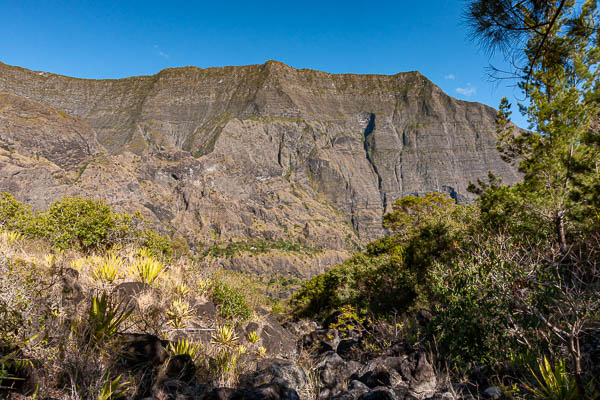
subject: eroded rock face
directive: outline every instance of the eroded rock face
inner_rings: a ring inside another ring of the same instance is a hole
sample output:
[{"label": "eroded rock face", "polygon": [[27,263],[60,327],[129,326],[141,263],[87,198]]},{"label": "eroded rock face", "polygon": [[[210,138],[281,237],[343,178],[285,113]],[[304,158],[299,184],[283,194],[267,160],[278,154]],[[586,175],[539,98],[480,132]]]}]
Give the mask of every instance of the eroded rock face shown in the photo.
[{"label": "eroded rock face", "polygon": [[277,253],[226,260],[227,267],[248,269],[260,273],[273,271],[303,276],[315,274],[346,257],[355,246],[382,235],[382,216],[399,197],[435,191],[446,192],[459,201],[468,201],[467,184],[492,172],[509,184],[519,179],[515,170],[502,162],[495,148],[495,110],[482,104],[460,101],[449,97],[417,71],[392,75],[338,75],[308,70],[297,70],[273,61],[262,65],[202,69],[190,67],[164,70],[156,75],[115,80],[82,80],[0,64],[0,190],[6,190],[39,208],[60,197],[77,195],[103,198],[123,210],[138,211],[157,222],[171,226],[178,234],[208,244],[250,237],[289,240],[325,250],[317,253]]}]

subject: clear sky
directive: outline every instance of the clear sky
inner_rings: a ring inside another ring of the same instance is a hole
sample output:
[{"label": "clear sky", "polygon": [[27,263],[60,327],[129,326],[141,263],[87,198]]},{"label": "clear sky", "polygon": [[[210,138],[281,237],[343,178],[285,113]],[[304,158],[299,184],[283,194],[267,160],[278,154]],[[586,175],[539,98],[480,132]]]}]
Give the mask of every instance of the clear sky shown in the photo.
[{"label": "clear sky", "polygon": [[[470,40],[462,15],[466,2],[462,0],[382,1],[211,1],[146,0],[133,1],[0,0],[0,61],[7,64],[83,78],[112,78],[153,74],[164,68],[191,65],[201,67],[254,64],[261,64],[270,59],[281,61],[296,68],[308,68],[337,73],[364,73],[393,74],[417,69],[452,96],[497,107],[502,96],[507,96],[515,106],[513,115],[520,126],[526,127],[527,123],[516,111],[516,102],[523,97],[512,81],[491,82],[486,75],[490,57]],[[491,60],[494,65],[503,67],[502,59],[498,57]]]}]

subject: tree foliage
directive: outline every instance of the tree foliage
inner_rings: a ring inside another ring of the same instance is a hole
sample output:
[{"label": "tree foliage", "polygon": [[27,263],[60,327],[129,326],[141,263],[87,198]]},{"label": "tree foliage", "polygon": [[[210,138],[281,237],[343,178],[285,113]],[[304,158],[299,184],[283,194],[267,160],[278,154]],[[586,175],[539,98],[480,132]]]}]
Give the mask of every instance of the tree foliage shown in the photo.
[{"label": "tree foliage", "polygon": [[152,228],[148,222],[139,214],[116,213],[105,201],[83,198],[65,198],[52,202],[47,210],[35,212],[29,207],[19,202],[11,195],[7,193],[0,193],[0,227],[19,232],[29,237],[48,240],[57,249],[75,248],[88,252],[111,248],[115,246],[133,243],[141,247],[148,248],[158,257],[171,257],[172,253],[171,241],[168,236],[161,234]]},{"label": "tree foliage", "polygon": [[439,194],[399,199],[384,220],[389,236],[369,244],[366,251],[306,283],[292,300],[299,314],[330,313],[343,306],[352,305],[360,312],[383,316],[428,307],[433,314],[426,336],[447,363],[465,372],[483,365],[500,375],[519,375],[522,382],[531,380],[531,365],[546,359],[566,367],[576,383],[575,393],[593,398],[585,383],[599,373],[600,360],[592,352],[600,323],[600,163],[599,143],[600,43],[597,1],[472,0],[467,15],[476,35],[489,47],[520,57],[516,77],[528,103],[519,107],[530,123],[530,130],[519,129],[510,122],[511,107],[507,99],[502,100],[497,120],[498,147],[505,161],[518,165],[523,181],[509,187],[492,175],[469,188],[479,196],[475,205],[459,206]]}]

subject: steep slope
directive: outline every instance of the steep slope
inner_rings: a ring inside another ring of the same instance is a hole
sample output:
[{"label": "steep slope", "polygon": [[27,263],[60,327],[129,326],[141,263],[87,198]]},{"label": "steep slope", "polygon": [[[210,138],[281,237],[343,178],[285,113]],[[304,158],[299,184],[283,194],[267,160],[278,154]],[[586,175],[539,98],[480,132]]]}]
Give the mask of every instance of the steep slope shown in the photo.
[{"label": "steep slope", "polygon": [[[495,111],[488,106],[453,99],[416,71],[394,75],[338,75],[309,70],[297,70],[272,60],[262,65],[203,69],[190,67],[164,70],[155,75],[114,80],[83,80],[0,64],[0,127],[1,148],[0,187],[39,207],[62,195],[99,196],[124,209],[138,211],[165,224],[194,243],[211,244],[246,238],[284,239],[327,250],[315,254],[267,255],[250,260],[244,268],[311,274],[344,257],[357,244],[382,235],[381,218],[397,197],[434,191],[446,192],[461,202],[471,198],[466,189],[469,182],[485,176],[489,170],[510,183],[519,179],[515,170],[502,162],[495,148]],[[48,123],[40,116],[37,125],[22,127],[28,108],[37,108],[42,113],[66,116]],[[26,170],[16,185],[12,173],[16,167]],[[56,143],[63,143],[65,137],[78,137],[68,144],[69,153]],[[223,262],[234,267],[243,262],[234,258]],[[81,153],[81,139],[89,143],[89,149]],[[44,149],[43,160],[35,157],[41,145]],[[37,135],[44,138],[45,142],[30,140]]]}]

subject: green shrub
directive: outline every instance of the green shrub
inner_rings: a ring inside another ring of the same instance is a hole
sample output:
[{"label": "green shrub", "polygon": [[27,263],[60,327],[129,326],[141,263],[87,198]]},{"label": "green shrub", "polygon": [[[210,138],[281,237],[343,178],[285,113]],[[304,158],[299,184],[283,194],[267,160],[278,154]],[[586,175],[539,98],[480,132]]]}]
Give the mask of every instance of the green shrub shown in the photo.
[{"label": "green shrub", "polygon": [[419,292],[416,276],[411,270],[404,265],[401,256],[384,254],[375,257],[359,253],[349,260],[340,265],[332,268],[326,273],[316,276],[304,283],[298,292],[291,298],[291,304],[296,315],[307,317],[317,315],[325,316],[346,305],[356,306],[360,313],[372,312],[378,314],[385,314],[395,311],[404,311],[411,307]]},{"label": "green shrub", "polygon": [[136,235],[139,237],[138,242],[139,246],[147,249],[156,257],[166,259],[170,259],[173,254],[173,250],[171,241],[167,235],[163,235],[152,229],[146,228]]},{"label": "green shrub", "polygon": [[112,212],[110,206],[103,201],[96,201],[91,199],[73,198],[65,198],[60,200],[53,202],[45,213],[39,215],[37,222],[37,230],[40,236],[48,238],[57,248],[64,249],[71,247],[78,247],[84,250],[92,250],[113,245],[119,240],[119,231],[125,230],[127,226],[120,228],[119,224],[127,224],[120,215]]},{"label": "green shrub", "polygon": [[190,253],[190,247],[187,240],[183,237],[179,236],[174,238],[171,242],[172,251],[174,258],[178,259],[181,258],[185,258],[189,257]]},{"label": "green shrub", "polygon": [[313,248],[305,246],[296,242],[281,239],[277,240],[257,239],[252,239],[252,240],[215,244],[203,252],[202,257],[210,256],[215,257],[224,257],[228,258],[244,252],[249,252],[255,254],[260,254],[269,252],[275,250],[286,252],[312,254],[320,252],[321,248]]},{"label": "green shrub", "polygon": [[[474,257],[450,265],[438,264],[430,270],[430,290],[432,294],[434,315],[428,327],[431,335],[435,340],[450,365],[463,369],[479,365],[495,366],[508,360],[511,354],[518,349],[522,351],[515,337],[510,335],[508,329],[511,307],[503,292],[502,285],[495,284],[493,279],[500,279],[504,282],[508,280],[508,275],[502,275],[491,272],[500,267],[496,264],[480,263]],[[517,279],[516,272],[510,278]],[[509,273],[509,267],[504,270]]]},{"label": "green shrub", "polygon": [[75,248],[88,252],[110,249],[116,245],[133,243],[151,250],[154,255],[160,258],[170,258],[173,251],[169,237],[161,234],[149,227],[147,222],[138,214],[115,213],[105,201],[82,198],[64,198],[54,202],[44,211],[33,213],[28,206],[21,204],[11,195],[7,193],[0,193],[0,227],[20,232],[32,238],[39,238],[48,240],[53,246],[59,249]]},{"label": "green shrub", "polygon": [[368,244],[366,252],[357,254],[352,258],[303,284],[302,288],[293,296],[291,303],[297,315],[302,316],[327,315],[343,306],[356,306],[359,313],[372,313],[383,316],[397,312],[402,313],[427,301],[429,290],[427,280],[427,271],[436,260],[451,258],[462,239],[465,217],[471,209],[463,206],[456,206],[453,199],[445,195],[433,193],[423,197],[409,196],[395,202],[394,211],[386,216],[384,226],[394,234]]},{"label": "green shrub", "polygon": [[239,290],[230,286],[222,281],[218,280],[213,283],[212,290],[212,297],[214,302],[219,306],[218,311],[221,316],[228,319],[237,318],[244,320],[249,318],[252,311],[248,305],[244,294]]},{"label": "green shrub", "polygon": [[30,218],[31,214],[30,208],[17,201],[11,194],[4,192],[0,194],[0,227],[11,230],[24,230],[26,221]]}]

